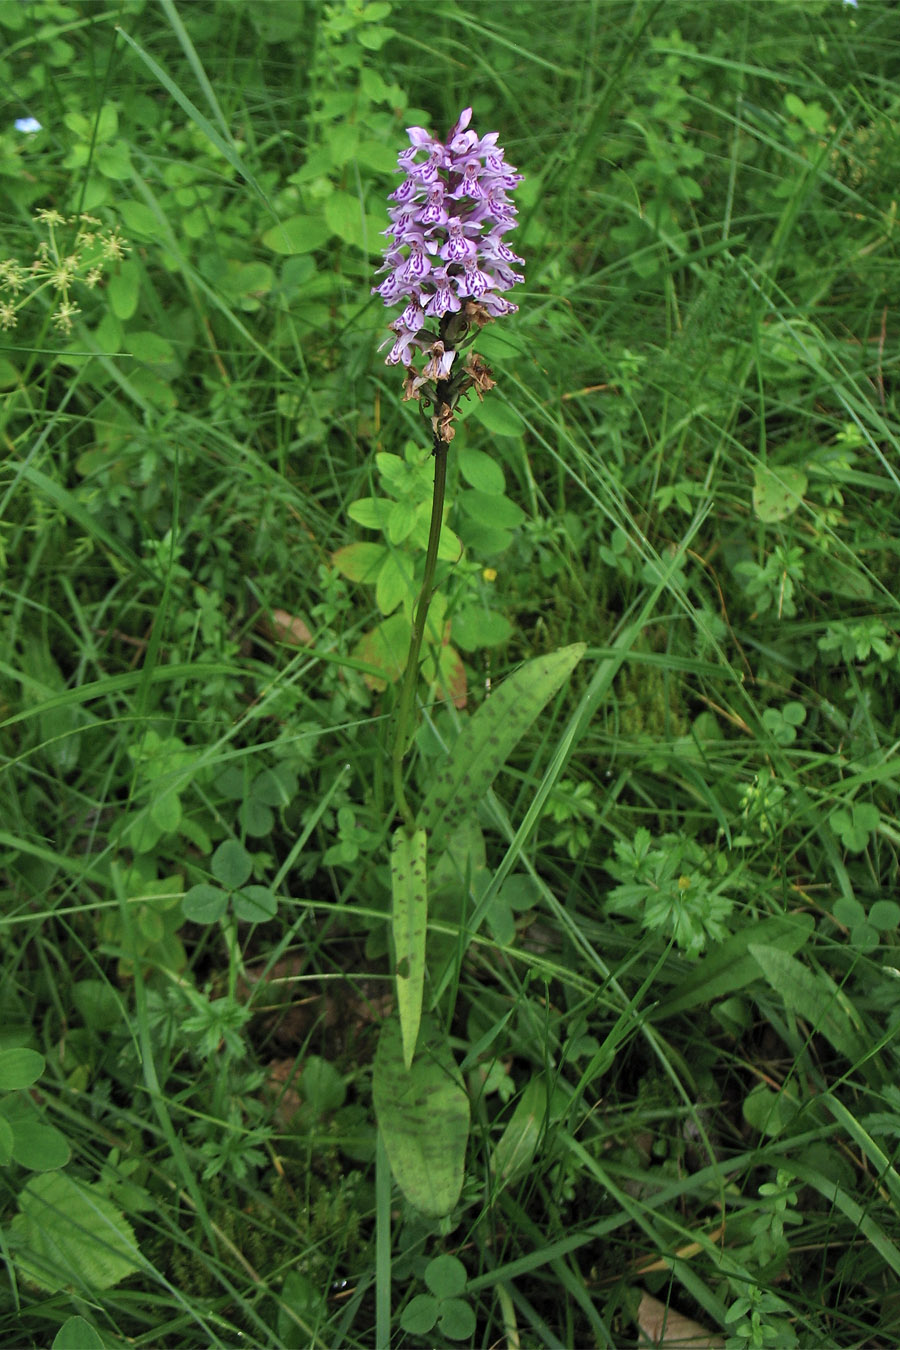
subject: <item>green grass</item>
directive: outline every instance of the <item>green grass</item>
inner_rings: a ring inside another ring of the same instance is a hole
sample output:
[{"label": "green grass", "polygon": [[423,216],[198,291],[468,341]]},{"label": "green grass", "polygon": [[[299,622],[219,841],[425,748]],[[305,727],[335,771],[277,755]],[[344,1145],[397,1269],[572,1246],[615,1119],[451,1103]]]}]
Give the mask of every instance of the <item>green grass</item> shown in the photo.
[{"label": "green grass", "polygon": [[[892,1347],[900,1338],[900,868],[900,587],[897,335],[900,45],[890,4],[831,0],[443,4],[27,3],[1,5],[0,523],[0,1092],[0,1343],[26,1346],[635,1346],[653,1343],[651,1297],[731,1347]],[[469,723],[521,664],[579,642],[587,651],[514,746],[448,852],[430,852],[425,1043],[470,1121],[446,1146],[462,1148],[463,1185],[448,1214],[424,1214],[398,1187],[372,1105],[395,1006],[390,932],[391,738],[399,684],[387,634],[411,611],[425,549],[366,526],[366,498],[429,503],[431,432],[376,351],[390,316],[370,290],[407,125],[447,129],[468,103],[521,171],[518,310],[478,340],[498,386],[465,412],[450,454],[449,523],[466,551],[442,563],[405,792],[418,813]],[[393,612],[370,579],[353,579],[360,541],[412,577]]]}]

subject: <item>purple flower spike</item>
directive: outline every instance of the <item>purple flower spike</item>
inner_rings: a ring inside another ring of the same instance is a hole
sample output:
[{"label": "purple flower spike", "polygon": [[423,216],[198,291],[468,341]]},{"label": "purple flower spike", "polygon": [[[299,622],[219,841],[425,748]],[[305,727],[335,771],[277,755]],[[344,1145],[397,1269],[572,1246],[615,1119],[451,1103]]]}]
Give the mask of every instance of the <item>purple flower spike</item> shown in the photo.
[{"label": "purple flower spike", "polygon": [[[492,319],[515,311],[517,307],[500,294],[525,278],[509,265],[524,262],[501,238],[516,226],[516,209],[508,196],[522,178],[507,162],[496,131],[481,137],[470,127],[472,108],[465,108],[444,143],[419,126],[408,128],[410,146],[399,154],[398,167],[405,179],[390,196],[392,205],[383,265],[379,270],[389,275],[374,289],[388,306],[404,304],[401,317],[393,322],[387,363],[407,366],[406,396],[418,398],[420,389],[435,406],[434,435],[447,442],[453,437],[452,411],[461,393],[474,387],[479,396],[493,384],[488,368],[473,353],[463,368],[452,369],[456,353],[471,329],[476,331]],[[420,376],[413,362],[423,353],[428,358]]]}]

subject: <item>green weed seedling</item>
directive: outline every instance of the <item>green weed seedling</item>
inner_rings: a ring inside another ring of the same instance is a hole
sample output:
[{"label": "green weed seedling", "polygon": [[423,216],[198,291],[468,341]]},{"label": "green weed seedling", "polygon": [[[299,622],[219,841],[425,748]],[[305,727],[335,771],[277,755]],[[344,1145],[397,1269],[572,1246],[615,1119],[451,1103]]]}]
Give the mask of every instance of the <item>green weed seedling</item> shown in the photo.
[{"label": "green weed seedling", "polygon": [[454,1341],[469,1341],[476,1329],[476,1316],[471,1304],[463,1297],[467,1281],[466,1268],[456,1256],[444,1254],[430,1259],[422,1276],[430,1293],[415,1295],[405,1306],[400,1315],[400,1325],[407,1333],[427,1337],[436,1327],[447,1338]]}]

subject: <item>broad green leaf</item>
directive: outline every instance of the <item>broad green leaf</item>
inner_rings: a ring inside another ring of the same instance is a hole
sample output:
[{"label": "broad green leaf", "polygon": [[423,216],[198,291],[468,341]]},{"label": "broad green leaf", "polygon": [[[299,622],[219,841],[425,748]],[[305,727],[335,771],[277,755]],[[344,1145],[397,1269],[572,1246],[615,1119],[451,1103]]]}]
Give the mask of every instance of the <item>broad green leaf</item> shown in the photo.
[{"label": "broad green leaf", "polygon": [[542,1134],[547,1114],[548,1099],[546,1086],[542,1079],[532,1078],[517,1104],[514,1112],[496,1146],[491,1161],[491,1169],[499,1186],[506,1184],[530,1166]]},{"label": "broad green leaf", "polygon": [[776,1137],[784,1131],[796,1116],[799,1109],[799,1103],[794,1097],[785,1092],[774,1092],[764,1084],[757,1084],[746,1097],[743,1104],[743,1115],[748,1124],[760,1133],[769,1137]]},{"label": "broad green leaf", "polygon": [[286,255],[309,253],[321,247],[327,240],[331,232],[326,222],[318,217],[299,214],[288,218],[264,232],[261,238],[262,244],[277,254]]},{"label": "broad green leaf", "polygon": [[227,911],[228,895],[226,891],[206,883],[199,883],[189,889],[183,898],[182,907],[185,918],[192,922],[204,924],[216,923]]},{"label": "broad green leaf", "polygon": [[373,585],[377,580],[379,572],[389,552],[385,545],[377,543],[360,541],[340,549],[332,555],[332,563],[342,575],[355,582]]},{"label": "broad green leaf", "polygon": [[523,423],[517,412],[509,405],[489,396],[486,400],[473,408],[472,417],[494,435],[514,437],[519,436],[523,430]]},{"label": "broad green leaf", "polygon": [[388,537],[391,543],[395,545],[399,544],[409,537],[416,524],[416,511],[412,504],[406,500],[396,502],[392,505],[388,520]]},{"label": "broad green leaf", "polygon": [[446,1299],[456,1297],[462,1293],[467,1282],[467,1273],[465,1265],[458,1257],[448,1253],[444,1253],[430,1260],[424,1272],[424,1280],[427,1287],[436,1298]]},{"label": "broad green leaf", "polygon": [[0,1091],[15,1091],[30,1087],[40,1076],[44,1068],[44,1057],[36,1051],[26,1048],[16,1048],[0,1051]]},{"label": "broad green leaf", "polygon": [[141,280],[141,267],[134,259],[125,259],[119,266],[117,274],[110,278],[107,291],[112,309],[117,318],[124,320],[130,319],[137,310]]},{"label": "broad green leaf", "polygon": [[519,526],[525,519],[525,512],[516,504],[502,493],[491,493],[472,489],[459,493],[459,503],[463,511],[477,523],[491,527],[511,530]]},{"label": "broad green leaf", "polygon": [[165,833],[171,833],[177,830],[181,820],[182,814],[181,804],[178,794],[175,790],[170,790],[155,797],[150,806],[150,816],[154,824]]},{"label": "broad green leaf", "polygon": [[153,365],[165,365],[173,363],[175,359],[175,352],[171,343],[165,337],[151,331],[128,332],[128,353],[141,362]]},{"label": "broad green leaf", "polygon": [[366,245],[362,208],[359,198],[349,193],[336,190],[326,198],[324,206],[325,219],[331,231],[347,243],[363,249]]},{"label": "broad green leaf", "polygon": [[366,497],[357,499],[350,503],[347,509],[347,514],[351,519],[367,528],[374,529],[387,528],[393,506],[392,502],[383,498]]},{"label": "broad green leaf", "polygon": [[382,1028],[375,1057],[373,1077],[373,1099],[378,1123],[395,1180],[409,1203],[433,1219],[449,1214],[457,1203],[462,1188],[469,1127],[469,1103],[460,1074],[444,1034],[428,1014],[422,1019],[418,1055],[410,1069],[405,1068],[400,1023],[391,1017]]},{"label": "broad green leaf", "polygon": [[383,679],[369,675],[365,676],[366,683],[370,688],[383,689],[386,683],[398,680],[404,672],[410,642],[411,622],[401,613],[390,616],[363,637],[354,649],[353,656],[382,671]]},{"label": "broad green leaf", "polygon": [[212,874],[221,885],[229,889],[235,889],[244,885],[249,878],[252,870],[252,859],[241,843],[234,839],[228,839],[219,845],[212,857],[210,867]]},{"label": "broad green leaf", "polygon": [[463,650],[471,651],[481,647],[490,647],[498,645],[508,640],[513,631],[512,625],[505,615],[480,606],[468,605],[456,612],[452,619],[452,634],[454,639]]},{"label": "broad green leaf", "polygon": [[438,1326],[440,1331],[451,1340],[471,1342],[477,1326],[477,1319],[473,1306],[463,1299],[453,1298],[442,1302]]},{"label": "broad green leaf", "polygon": [[577,643],[545,656],[535,658],[519,668],[496,688],[491,696],[465,725],[451,752],[449,765],[436,776],[420,811],[417,824],[428,832],[433,854],[436,858],[468,812],[475,809],[520,739],[536,719],[545,705],[562,686],[584,653],[586,644]]},{"label": "broad green leaf", "polygon": [[774,523],[787,519],[801,504],[807,488],[807,475],[801,470],[789,467],[768,468],[762,465],[757,465],[754,472],[753,504],[757,517],[763,522]]},{"label": "broad green leaf", "polygon": [[140,1268],[140,1258],[132,1227],[99,1188],[76,1180],[61,1171],[32,1178],[20,1193],[18,1199],[20,1211],[9,1226],[16,1265],[28,1281],[51,1293],[67,1291],[102,1290],[110,1288]]},{"label": "broad green leaf", "polygon": [[674,1014],[721,997],[731,995],[761,977],[759,963],[749,951],[751,942],[766,944],[790,955],[802,947],[815,929],[812,915],[801,914],[787,918],[777,917],[749,925],[722,942],[707,956],[698,962],[667,999],[652,1012],[653,1020],[665,1020]]},{"label": "broad green leaf", "polygon": [[402,602],[406,597],[415,595],[412,560],[407,554],[392,553],[385,557],[378,576],[376,587],[376,601],[379,611],[385,615],[391,614]]},{"label": "broad green leaf", "polygon": [[[31,1171],[48,1172],[65,1166],[70,1161],[71,1151],[65,1136],[56,1128],[43,1122],[30,1096],[21,1093],[4,1098],[0,1103],[0,1116],[12,1132],[12,1140],[9,1145],[13,1161]],[[9,1135],[3,1130],[4,1137],[9,1144]]]},{"label": "broad green leaf", "polygon": [[4,1167],[8,1166],[12,1159],[14,1144],[14,1134],[11,1126],[7,1120],[0,1114],[0,1166]]},{"label": "broad green leaf", "polygon": [[396,987],[405,1065],[408,1069],[412,1063],[421,1020],[425,967],[427,920],[426,831],[418,828],[411,836],[402,825],[393,835],[391,856],[392,898],[392,926],[396,959]]},{"label": "broad green leaf", "polygon": [[424,1336],[432,1330],[436,1322],[440,1306],[440,1301],[430,1294],[418,1294],[413,1297],[403,1310],[400,1319],[401,1328],[408,1333],[417,1336]]},{"label": "broad green leaf", "polygon": [[483,493],[492,494],[503,494],[505,486],[505,479],[502,466],[495,458],[483,451],[473,447],[463,446],[457,455],[461,476],[471,487]]},{"label": "broad green leaf", "polygon": [[57,1333],[52,1343],[51,1350],[104,1350],[104,1343],[97,1331],[85,1318],[77,1315],[68,1318]]},{"label": "broad green leaf", "polygon": [[244,922],[257,923],[265,922],[274,917],[277,911],[277,897],[269,888],[259,885],[249,885],[235,892],[231,898],[236,917]]}]

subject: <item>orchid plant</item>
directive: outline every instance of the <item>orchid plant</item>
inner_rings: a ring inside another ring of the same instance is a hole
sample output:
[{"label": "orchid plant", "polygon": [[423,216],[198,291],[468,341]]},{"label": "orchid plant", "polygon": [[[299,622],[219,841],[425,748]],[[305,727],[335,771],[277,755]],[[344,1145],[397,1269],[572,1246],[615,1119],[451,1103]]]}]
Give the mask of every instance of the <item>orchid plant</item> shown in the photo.
[{"label": "orchid plant", "polygon": [[447,448],[455,433],[453,415],[461,396],[474,389],[480,399],[495,384],[490,369],[473,350],[460,359],[485,324],[518,309],[502,294],[525,277],[513,267],[524,262],[503,239],[516,225],[516,209],[508,195],[523,178],[507,161],[496,130],[481,137],[471,127],[472,108],[464,109],[444,143],[417,125],[408,129],[410,146],[399,154],[398,169],[406,177],[393,194],[382,273],[388,274],[373,290],[388,306],[403,305],[402,314],[391,323],[387,364],[405,366],[404,400],[417,400],[431,415],[435,476],[431,524],[422,589],[419,596],[398,710],[393,757],[394,794],[398,810],[410,834],[415,826],[403,786],[402,763],[408,742],[419,656],[433,585],[445,490]]},{"label": "orchid plant", "polygon": [[[560,688],[585,651],[584,643],[532,659],[505,679],[467,720],[416,813],[405,796],[403,761],[411,737],[418,661],[433,588],[445,495],[447,454],[454,435],[454,413],[461,397],[473,390],[480,399],[495,384],[488,366],[470,347],[484,325],[517,309],[504,295],[523,275],[513,269],[522,262],[504,240],[517,223],[509,193],[522,179],[506,161],[496,131],[481,137],[470,127],[472,108],[465,108],[444,143],[419,127],[409,128],[410,146],[398,158],[404,180],[392,195],[383,272],[387,275],[374,289],[388,306],[403,304],[401,315],[392,322],[387,364],[405,366],[404,398],[416,400],[430,418],[435,465],[431,519],[423,580],[415,611],[393,742],[393,791],[400,822],[391,841],[392,914],[398,1020],[386,1019],[381,1031],[373,1069],[373,1099],[379,1124],[379,1158],[386,1158],[401,1190],[424,1214],[449,1215],[461,1194],[470,1115],[469,1100],[448,1039],[437,1018],[424,1011],[429,877],[460,874],[463,928],[469,941],[484,919],[493,895],[490,886],[469,912],[470,888],[464,876],[471,868],[459,860],[479,832],[475,818],[481,800],[521,737]],[[454,999],[452,970],[432,966],[431,1009]],[[452,1007],[442,1006],[449,1025]]]}]

